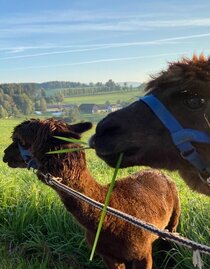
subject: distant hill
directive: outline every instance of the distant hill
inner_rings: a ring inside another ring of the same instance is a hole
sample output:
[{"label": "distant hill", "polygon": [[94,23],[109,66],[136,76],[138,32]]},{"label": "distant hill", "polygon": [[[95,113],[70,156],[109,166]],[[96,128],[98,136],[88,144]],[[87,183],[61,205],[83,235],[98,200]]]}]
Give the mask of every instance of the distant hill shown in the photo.
[{"label": "distant hill", "polygon": [[111,87],[116,89],[114,90],[120,90],[120,87],[129,87],[131,86],[135,88],[145,85],[143,84],[145,83],[128,81],[124,82],[119,82],[115,83],[114,81],[110,80],[105,83],[98,82],[96,83],[85,83],[66,81],[51,81],[40,83],[8,83],[0,84],[0,88],[6,89],[5,88],[11,89],[11,88],[15,89],[20,88],[18,89],[29,90],[46,90],[74,88],[88,88],[92,87],[103,88],[107,87],[109,91]]}]

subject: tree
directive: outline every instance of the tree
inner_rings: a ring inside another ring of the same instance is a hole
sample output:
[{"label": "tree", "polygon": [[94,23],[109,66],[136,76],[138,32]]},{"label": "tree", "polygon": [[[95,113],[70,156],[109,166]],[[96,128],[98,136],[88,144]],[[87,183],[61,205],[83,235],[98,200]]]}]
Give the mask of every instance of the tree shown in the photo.
[{"label": "tree", "polygon": [[24,101],[23,99],[24,106],[23,104],[23,108],[22,110],[25,115],[29,115],[29,114],[33,113],[34,109],[34,105],[32,101],[30,100],[28,96],[25,96]]},{"label": "tree", "polygon": [[60,103],[64,100],[64,96],[62,92],[60,92],[55,95],[55,99],[56,103]]},{"label": "tree", "polygon": [[73,107],[75,108],[70,108],[66,113],[68,121],[71,122],[75,122],[80,119],[80,113],[78,107]]},{"label": "tree", "polygon": [[113,90],[116,86],[116,85],[113,80],[109,79],[111,80],[108,80],[105,84],[105,85],[108,89],[109,90]]},{"label": "tree", "polygon": [[5,108],[1,105],[0,106],[0,118],[7,118],[8,116],[8,114]]},{"label": "tree", "polygon": [[34,105],[31,99],[25,94],[19,94],[21,95],[16,95],[14,96],[15,102],[17,106],[17,107],[23,114],[27,115],[31,114],[34,110]]},{"label": "tree", "polygon": [[47,108],[47,103],[45,99],[46,98],[41,98],[40,101],[40,110],[43,112],[45,112]]},{"label": "tree", "polygon": [[128,84],[129,83],[125,82],[123,84],[123,90],[127,90],[128,88]]},{"label": "tree", "polygon": [[19,110],[18,109],[15,104],[12,106],[12,116],[17,117],[21,114]]},{"label": "tree", "polygon": [[12,103],[11,103],[6,100],[2,101],[4,102],[1,102],[2,107],[7,111],[8,115],[11,115],[12,113]]}]

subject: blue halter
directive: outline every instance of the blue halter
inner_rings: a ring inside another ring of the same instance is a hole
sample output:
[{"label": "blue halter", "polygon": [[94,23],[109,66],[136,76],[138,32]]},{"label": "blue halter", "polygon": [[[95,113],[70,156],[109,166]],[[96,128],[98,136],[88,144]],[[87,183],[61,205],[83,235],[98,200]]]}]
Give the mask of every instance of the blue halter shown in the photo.
[{"label": "blue halter", "polygon": [[[209,183],[210,179],[210,165],[205,162],[192,144],[191,142],[205,143],[210,144],[210,136],[206,133],[202,131],[191,129],[187,129],[183,128],[179,122],[175,118],[168,110],[154,95],[150,94],[143,97],[138,100],[145,103],[155,114],[168,130],[170,134],[174,144],[179,149],[181,156],[197,169],[201,178]],[[208,177],[205,180],[204,177]]]},{"label": "blue halter", "polygon": [[32,168],[37,169],[37,164],[35,160],[34,161],[32,153],[29,150],[24,148],[18,143],[18,146],[21,156],[27,165],[28,170],[29,169]]}]

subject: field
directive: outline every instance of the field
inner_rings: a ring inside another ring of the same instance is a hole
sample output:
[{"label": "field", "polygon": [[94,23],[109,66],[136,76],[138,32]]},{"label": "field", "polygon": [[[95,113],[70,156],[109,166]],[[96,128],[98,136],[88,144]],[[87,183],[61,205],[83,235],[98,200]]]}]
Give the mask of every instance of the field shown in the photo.
[{"label": "field", "polygon": [[64,103],[68,103],[79,105],[83,103],[84,103],[105,104],[107,100],[108,102],[109,100],[110,104],[115,104],[119,99],[122,103],[123,101],[132,102],[138,99],[141,93],[139,90],[132,90],[134,91],[130,91],[121,93],[120,92],[101,94],[96,95],[78,96],[67,98],[64,99]]},{"label": "field", "polygon": [[[31,171],[24,169],[12,169],[2,162],[3,151],[11,141],[10,138],[13,127],[21,121],[19,120],[11,120],[0,120],[0,129],[1,133],[0,148],[0,232],[0,269],[78,269],[82,268],[89,269],[105,269],[104,265],[100,258],[96,256],[91,264],[89,260],[90,250],[86,244],[83,231],[65,209],[54,191],[37,180],[36,175]],[[209,212],[210,204],[210,199],[202,195],[196,194],[189,190],[176,173],[168,173],[177,184],[179,190],[182,207],[182,211],[180,223],[178,230],[180,234],[198,242],[205,244],[210,245],[210,216]],[[95,156],[94,151],[87,151],[87,155],[88,165],[92,173],[97,180],[102,183],[108,183],[111,179],[113,170]],[[184,247],[174,245],[174,249],[168,255],[173,255],[176,260],[176,265],[173,269],[192,269],[192,252]],[[154,269],[167,269],[167,259],[160,264],[158,244],[155,244],[154,251]],[[139,167],[120,170],[119,178],[140,169]],[[210,269],[210,257],[203,255],[204,269]],[[84,138],[85,141],[91,135],[91,131]]]}]

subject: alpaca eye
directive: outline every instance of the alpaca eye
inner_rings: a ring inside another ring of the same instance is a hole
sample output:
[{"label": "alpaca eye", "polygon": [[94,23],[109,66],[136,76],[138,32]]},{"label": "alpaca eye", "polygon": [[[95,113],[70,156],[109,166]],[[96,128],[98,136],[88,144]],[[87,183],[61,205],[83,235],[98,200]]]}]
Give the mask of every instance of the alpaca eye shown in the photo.
[{"label": "alpaca eye", "polygon": [[194,96],[192,97],[192,96],[185,99],[184,100],[184,104],[188,106],[191,109],[198,109],[202,107],[205,103],[205,99],[201,98],[198,96]]},{"label": "alpaca eye", "polygon": [[13,140],[15,142],[13,143],[20,144],[23,148],[28,147],[26,145],[22,143],[19,139],[14,138]]},{"label": "alpaca eye", "polygon": [[200,108],[205,104],[206,100],[200,96],[199,97],[198,93],[186,90],[181,92],[181,99],[182,99],[184,104],[189,108],[193,110],[199,109]]}]

